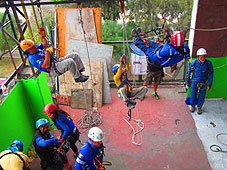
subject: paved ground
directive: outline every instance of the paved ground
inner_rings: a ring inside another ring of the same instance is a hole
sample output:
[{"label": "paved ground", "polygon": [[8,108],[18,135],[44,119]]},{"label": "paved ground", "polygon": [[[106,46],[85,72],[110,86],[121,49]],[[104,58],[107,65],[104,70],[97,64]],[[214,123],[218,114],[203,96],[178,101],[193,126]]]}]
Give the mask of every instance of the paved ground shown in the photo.
[{"label": "paved ground", "polygon": [[[144,130],[141,132],[142,140],[138,133],[135,137],[135,141],[139,143],[142,142],[141,146],[133,145],[132,140],[133,130],[124,119],[128,120],[128,117],[125,117],[121,114],[127,114],[127,110],[122,102],[117,96],[117,90],[111,88],[112,104],[106,104],[98,110],[103,116],[104,123],[99,127],[104,130],[105,134],[104,144],[106,147],[105,154],[106,152],[105,160],[111,161],[113,165],[105,168],[111,170],[144,170],[148,169],[159,170],[208,170],[210,169],[225,170],[227,164],[226,153],[213,152],[209,150],[209,145],[216,143],[216,142],[209,139],[214,138],[216,133],[225,132],[226,128],[226,116],[223,120],[221,117],[225,115],[227,108],[226,101],[207,101],[204,107],[204,114],[200,115],[190,113],[186,104],[184,104],[185,96],[184,90],[182,87],[170,86],[164,86],[159,88],[158,92],[160,96],[160,100],[155,100],[151,93],[151,88],[143,101],[138,101],[139,111],[137,115],[144,124]],[[77,122],[85,110],[74,109],[70,109],[70,112],[74,121]],[[31,168],[35,170],[39,170],[39,160],[37,159],[31,163]],[[83,143],[87,140],[87,131],[82,130],[81,139]],[[72,164],[74,164],[75,160],[70,152],[68,156]],[[137,128],[135,121],[131,120],[130,122],[135,129]],[[63,110],[68,111],[70,107],[60,106]],[[217,126],[215,128],[210,124],[212,120]],[[131,116],[135,118],[136,113],[134,111]],[[214,131],[210,129],[217,129],[220,125],[220,130]],[[215,118],[219,118],[220,122],[216,121]],[[214,115],[208,119],[208,115]],[[216,112],[219,116],[214,116]],[[76,145],[80,148],[80,144]],[[227,150],[223,146],[223,150]],[[210,109],[213,110],[210,114]],[[205,144],[207,140],[209,143]]]}]

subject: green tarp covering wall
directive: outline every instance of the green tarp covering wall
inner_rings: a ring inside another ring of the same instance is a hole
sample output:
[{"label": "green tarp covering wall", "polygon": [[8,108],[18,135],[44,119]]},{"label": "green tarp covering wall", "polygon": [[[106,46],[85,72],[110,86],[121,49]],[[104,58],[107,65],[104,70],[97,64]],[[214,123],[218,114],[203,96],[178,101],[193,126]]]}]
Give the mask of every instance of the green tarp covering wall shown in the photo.
[{"label": "green tarp covering wall", "polygon": [[[216,58],[206,58],[212,62],[214,70],[213,83],[213,84],[210,90],[207,92],[206,97],[207,98],[221,98],[226,99],[227,97],[227,81],[226,77],[227,73],[227,57],[220,57]],[[187,97],[191,96],[190,95],[190,87],[187,93]]]},{"label": "green tarp covering wall", "polygon": [[1,139],[0,152],[4,150],[9,147],[13,140],[20,139],[24,144],[24,153],[26,153],[28,148],[31,143],[34,136],[35,128],[35,122],[40,118],[48,118],[43,112],[44,107],[47,103],[51,103],[53,102],[49,88],[46,79],[46,73],[41,73],[39,77],[18,82],[0,106],[0,121],[1,119],[0,128],[0,137]]}]

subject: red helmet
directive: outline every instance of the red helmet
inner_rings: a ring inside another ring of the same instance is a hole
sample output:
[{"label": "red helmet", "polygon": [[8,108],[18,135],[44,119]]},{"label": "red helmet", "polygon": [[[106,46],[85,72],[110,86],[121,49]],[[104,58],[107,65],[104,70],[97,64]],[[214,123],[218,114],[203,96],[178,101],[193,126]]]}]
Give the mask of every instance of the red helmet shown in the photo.
[{"label": "red helmet", "polygon": [[58,108],[55,104],[51,103],[48,104],[44,107],[43,112],[46,114],[53,112],[54,110]]},{"label": "red helmet", "polygon": [[183,46],[183,45],[185,41],[185,36],[183,32],[179,31],[176,31],[172,34],[171,39],[171,44],[175,47],[179,47]]}]

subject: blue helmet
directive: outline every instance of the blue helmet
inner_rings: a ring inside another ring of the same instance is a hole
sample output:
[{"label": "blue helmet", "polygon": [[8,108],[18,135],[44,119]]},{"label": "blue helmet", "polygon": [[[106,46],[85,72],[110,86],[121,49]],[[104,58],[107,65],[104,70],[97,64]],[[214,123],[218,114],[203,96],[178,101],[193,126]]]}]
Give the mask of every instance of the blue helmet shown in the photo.
[{"label": "blue helmet", "polygon": [[37,130],[40,126],[44,125],[47,126],[49,126],[53,125],[49,123],[47,119],[43,118],[36,121],[36,126]]},{"label": "blue helmet", "polygon": [[112,67],[112,71],[114,75],[115,73],[120,66],[120,64],[116,64]]},{"label": "blue helmet", "polygon": [[14,140],[11,145],[8,149],[12,150],[13,151],[22,151],[23,149],[23,142],[20,140]]}]

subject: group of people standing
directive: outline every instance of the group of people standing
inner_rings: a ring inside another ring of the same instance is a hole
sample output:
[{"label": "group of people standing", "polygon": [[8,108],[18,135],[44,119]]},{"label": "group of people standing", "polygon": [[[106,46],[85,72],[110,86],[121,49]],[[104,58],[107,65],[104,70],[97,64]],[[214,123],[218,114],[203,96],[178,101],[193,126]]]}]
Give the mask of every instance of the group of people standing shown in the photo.
[{"label": "group of people standing", "polygon": [[[47,119],[43,118],[36,120],[36,131],[32,142],[34,146],[36,152],[40,159],[41,169],[57,169],[62,170],[63,168],[67,169],[68,165],[69,167],[68,160],[66,154],[70,148],[62,147],[65,142],[69,145],[73,152],[75,159],[74,169],[78,170],[87,169],[94,170],[102,164],[104,152],[104,147],[102,142],[104,138],[104,132],[98,127],[93,127],[89,130],[88,135],[88,141],[84,143],[79,152],[75,142],[79,141],[80,134],[78,129],[75,125],[69,114],[59,108],[53,103],[48,103],[44,108],[44,113],[53,121],[55,126],[61,133],[61,135],[56,137],[51,134],[49,127],[52,126]],[[15,140],[8,149],[0,153],[0,165],[2,169],[7,170],[13,169],[18,170],[25,169],[30,170],[29,166],[28,157],[22,153],[23,147],[23,142],[19,140]],[[66,149],[61,152],[59,152],[58,148]],[[11,161],[14,164],[10,164]]]}]

